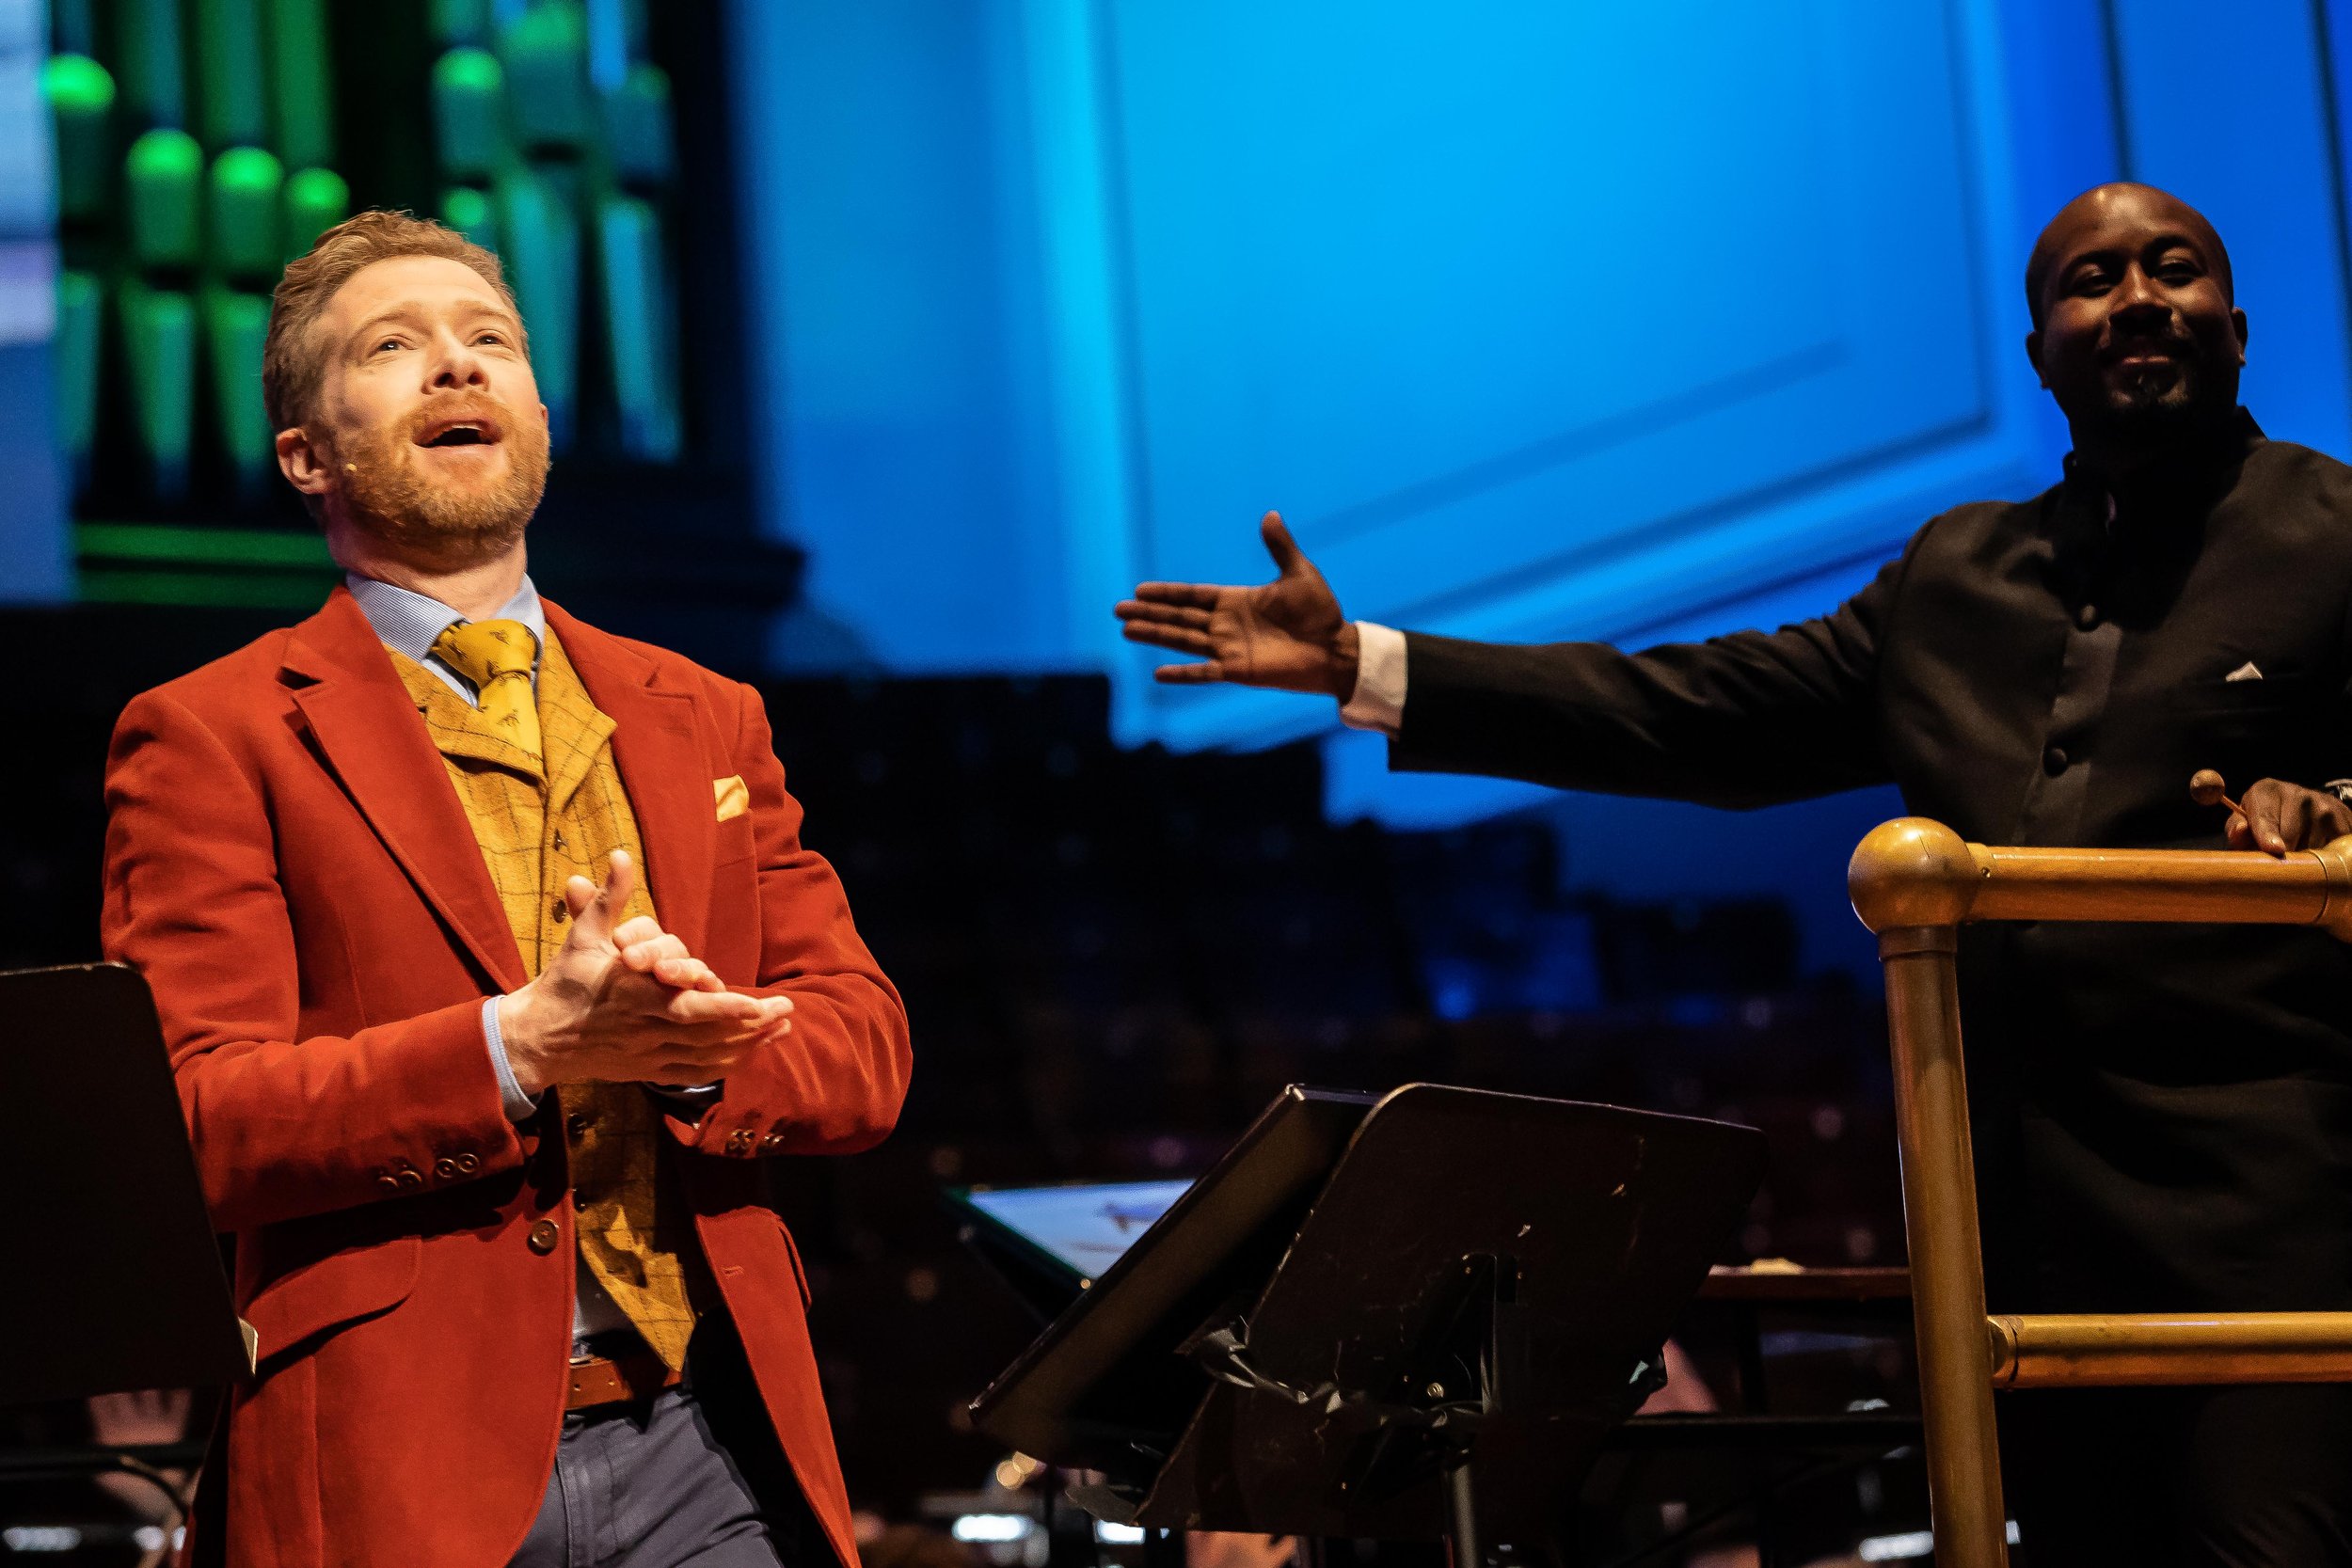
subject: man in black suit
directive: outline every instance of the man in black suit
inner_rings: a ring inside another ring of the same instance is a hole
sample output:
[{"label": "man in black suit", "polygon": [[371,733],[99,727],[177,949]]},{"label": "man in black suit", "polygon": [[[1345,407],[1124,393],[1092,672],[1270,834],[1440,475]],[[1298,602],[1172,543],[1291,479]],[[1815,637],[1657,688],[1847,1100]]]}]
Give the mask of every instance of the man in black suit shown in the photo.
[{"label": "man in black suit", "polygon": [[[1147,583],[1118,608],[1129,638],[1203,658],[1158,672],[1167,682],[1229,681],[1335,695],[1350,722],[1389,732],[1394,768],[1503,775],[1566,787],[1749,807],[1893,781],[1913,810],[1992,844],[2212,847],[2226,827],[2186,789],[2199,768],[2258,783],[2225,829],[2231,845],[2280,854],[2352,831],[2352,815],[2331,795],[2276,782],[2352,776],[2352,469],[2311,450],[2265,439],[2235,401],[2248,335],[2221,242],[2201,214],[2161,191],[2122,183],[2088,191],[2051,221],[2028,264],[2029,358],[2069,421],[2074,445],[2061,483],[2029,501],[1964,504],[1930,521],[1867,587],[1820,620],[1629,654],[1597,643],[1498,646],[1352,624],[1273,514],[1263,528],[1280,577],[1258,588]],[[2001,1311],[2352,1309],[2352,953],[2317,931],[2245,927],[2043,925],[1968,928],[1962,963],[1992,1306]],[[2234,1387],[2014,1394],[2005,1409],[2006,1475],[2032,1564],[2352,1564],[2352,1388]]]}]

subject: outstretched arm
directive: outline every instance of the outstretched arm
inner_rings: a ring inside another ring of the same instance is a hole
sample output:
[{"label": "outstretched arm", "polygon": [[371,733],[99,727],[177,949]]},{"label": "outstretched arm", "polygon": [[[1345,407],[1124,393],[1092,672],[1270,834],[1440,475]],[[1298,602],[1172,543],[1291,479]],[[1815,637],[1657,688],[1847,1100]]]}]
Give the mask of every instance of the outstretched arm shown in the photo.
[{"label": "outstretched arm", "polygon": [[[1566,787],[1747,807],[1885,781],[1889,772],[1878,750],[1873,705],[1879,646],[1905,562],[1899,561],[1834,614],[1770,633],[1751,633],[1626,654],[1599,642],[1510,646],[1413,634],[1406,642],[1403,717],[1391,761],[1398,768],[1515,777]],[[1155,676],[1169,685],[1220,682],[1328,694],[1346,704],[1356,693],[1359,657],[1370,637],[1345,619],[1328,584],[1296,546],[1278,514],[1267,514],[1260,528],[1279,576],[1256,587],[1148,582],[1116,608],[1128,640],[1195,657],[1200,662],[1161,666]]]}]

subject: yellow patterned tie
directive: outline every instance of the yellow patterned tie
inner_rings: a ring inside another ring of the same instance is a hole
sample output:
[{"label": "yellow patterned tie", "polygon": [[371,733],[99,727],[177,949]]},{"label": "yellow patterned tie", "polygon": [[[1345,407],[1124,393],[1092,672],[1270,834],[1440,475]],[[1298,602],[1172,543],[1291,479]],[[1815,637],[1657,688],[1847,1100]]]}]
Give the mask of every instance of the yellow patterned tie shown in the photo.
[{"label": "yellow patterned tie", "polygon": [[443,630],[431,651],[476,688],[482,716],[496,727],[498,733],[534,758],[542,757],[542,742],[532,677],[538,653],[538,641],[528,626],[517,621],[501,619],[477,623],[459,622]]}]

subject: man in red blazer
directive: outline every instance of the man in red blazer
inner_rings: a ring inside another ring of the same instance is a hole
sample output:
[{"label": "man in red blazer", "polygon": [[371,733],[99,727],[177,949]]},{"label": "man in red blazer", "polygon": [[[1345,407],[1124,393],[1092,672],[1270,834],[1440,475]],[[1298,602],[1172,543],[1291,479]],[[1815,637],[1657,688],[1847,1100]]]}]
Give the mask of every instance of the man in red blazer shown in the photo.
[{"label": "man in red blazer", "polygon": [[[264,369],[281,467],[318,518],[347,580],[310,619],[135,699],[119,721],[109,763],[104,946],[152,984],[215,1224],[234,1235],[237,1301],[260,1338],[257,1372],[236,1389],[196,1534],[238,1565],[496,1568],[501,1564],[854,1564],[851,1524],[804,1321],[805,1285],[790,1235],[765,1200],[758,1156],[854,1152],[889,1132],[910,1074],[904,1009],[858,936],[833,869],[806,848],[758,695],[670,653],[604,634],[538,599],[525,573],[524,529],[544,485],[548,436],[521,325],[493,257],[433,224],[378,212],[331,230],[278,289]],[[523,724],[559,675],[610,723],[609,763],[650,880],[650,917],[630,858],[613,855],[603,883],[556,877],[555,930],[526,959],[512,863],[496,862],[442,733],[447,725]],[[695,1298],[670,1354],[657,1354],[640,1234],[593,1270],[564,1111],[616,1092],[641,1108],[647,1180],[678,1223],[668,1254]],[[484,632],[524,650],[519,669],[468,661]]]}]

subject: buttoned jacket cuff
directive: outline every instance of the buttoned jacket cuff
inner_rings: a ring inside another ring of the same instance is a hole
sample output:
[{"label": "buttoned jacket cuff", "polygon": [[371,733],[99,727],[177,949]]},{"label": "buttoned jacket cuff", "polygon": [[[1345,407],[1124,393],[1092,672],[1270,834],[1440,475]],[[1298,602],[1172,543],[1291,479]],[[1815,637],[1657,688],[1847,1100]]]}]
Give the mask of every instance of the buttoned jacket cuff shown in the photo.
[{"label": "buttoned jacket cuff", "polygon": [[501,998],[494,997],[485,1000],[482,1010],[482,1026],[488,1053],[500,1087],[502,1106],[508,1120],[518,1123],[529,1118],[538,1109],[538,1100],[524,1092],[512,1068],[502,1038],[497,1009]]},{"label": "buttoned jacket cuff", "polygon": [[1407,641],[1403,632],[1375,623],[1357,622],[1359,650],[1355,690],[1341,711],[1342,721],[1350,727],[1380,733],[1393,738],[1401,732],[1406,691]]}]

